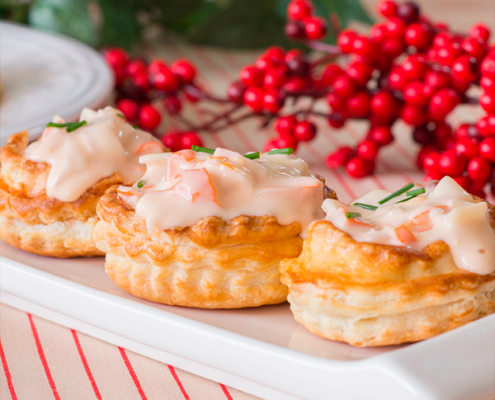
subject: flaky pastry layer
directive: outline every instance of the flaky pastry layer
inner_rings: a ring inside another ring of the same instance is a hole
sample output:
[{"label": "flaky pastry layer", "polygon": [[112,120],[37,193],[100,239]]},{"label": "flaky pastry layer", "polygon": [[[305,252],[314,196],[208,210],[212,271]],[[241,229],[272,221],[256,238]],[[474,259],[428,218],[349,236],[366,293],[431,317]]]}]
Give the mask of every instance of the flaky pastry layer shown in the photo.
[{"label": "flaky pastry layer", "polygon": [[35,162],[25,158],[23,154],[28,144],[28,132],[21,132],[10,137],[7,144],[0,149],[0,222],[0,237],[7,242],[24,250],[43,255],[59,257],[69,257],[103,255],[95,247],[90,234],[73,240],[73,226],[80,226],[84,232],[86,226],[93,226],[96,215],[96,206],[99,199],[109,187],[123,182],[117,174],[101,180],[87,190],[80,198],[73,202],[65,202],[47,196],[45,188],[48,174],[52,166],[43,162]]},{"label": "flaky pastry layer", "polygon": [[328,221],[317,221],[311,225],[301,255],[296,259],[281,262],[282,281],[289,287],[289,299],[295,318],[312,332],[324,338],[346,342],[356,346],[376,346],[397,344],[422,340],[452,329],[495,312],[495,273],[488,275],[480,275],[456,268],[448,246],[443,240],[432,243],[419,253],[406,247],[358,242],[346,233],[341,231]]},{"label": "flaky pastry layer", "polygon": [[274,217],[254,217],[240,216],[229,221],[224,221],[217,217],[208,217],[187,228],[176,228],[151,234],[147,230],[145,220],[140,217],[118,197],[117,187],[112,187],[101,199],[96,210],[100,219],[95,228],[94,239],[98,248],[106,253],[106,270],[110,277],[122,288],[132,294],[145,299],[166,304],[206,308],[238,308],[280,303],[286,301],[287,289],[280,281],[279,263],[282,259],[297,257],[302,249],[301,227],[298,222],[281,226]]}]

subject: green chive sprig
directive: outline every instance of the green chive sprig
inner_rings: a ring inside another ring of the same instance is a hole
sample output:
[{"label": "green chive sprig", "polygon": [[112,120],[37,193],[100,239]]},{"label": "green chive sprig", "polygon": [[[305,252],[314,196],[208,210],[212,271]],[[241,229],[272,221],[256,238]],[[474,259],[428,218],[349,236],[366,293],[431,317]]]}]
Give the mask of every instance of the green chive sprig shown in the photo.
[{"label": "green chive sprig", "polygon": [[138,126],[135,124],[132,125],[132,126],[134,129],[138,129]]},{"label": "green chive sprig", "polygon": [[291,154],[295,151],[291,148],[284,148],[282,149],[275,149],[267,152],[267,154],[273,155],[276,154]]},{"label": "green chive sprig", "polygon": [[84,121],[77,122],[57,123],[55,123],[51,122],[47,124],[47,127],[65,128],[68,133],[72,132],[81,127],[87,124],[87,120],[82,120]]},{"label": "green chive sprig", "polygon": [[141,180],[137,182],[137,188],[139,188],[140,189],[144,187],[145,181],[143,180]]},{"label": "green chive sprig", "polygon": [[244,157],[251,159],[256,159],[260,158],[260,156],[259,152],[254,152],[252,153],[244,154]]},{"label": "green chive sprig", "polygon": [[425,188],[419,188],[414,190],[408,191],[406,193],[407,196],[417,196],[426,192]]},{"label": "green chive sprig", "polygon": [[124,115],[120,113],[116,114],[117,116],[122,118],[125,119],[126,119]]},{"label": "green chive sprig", "polygon": [[345,214],[346,218],[350,219],[352,218],[361,217],[361,214],[359,213],[352,212],[348,212]]},{"label": "green chive sprig", "polygon": [[407,185],[395,192],[383,199],[378,202],[381,205],[398,196],[409,190],[415,186],[413,185],[415,184],[411,183]]},{"label": "green chive sprig", "polygon": [[353,205],[361,208],[374,211],[375,210],[379,207],[363,203],[354,203]]},{"label": "green chive sprig", "polygon": [[194,151],[207,153],[210,154],[214,154],[215,150],[198,146],[194,145],[192,145],[191,149]]}]

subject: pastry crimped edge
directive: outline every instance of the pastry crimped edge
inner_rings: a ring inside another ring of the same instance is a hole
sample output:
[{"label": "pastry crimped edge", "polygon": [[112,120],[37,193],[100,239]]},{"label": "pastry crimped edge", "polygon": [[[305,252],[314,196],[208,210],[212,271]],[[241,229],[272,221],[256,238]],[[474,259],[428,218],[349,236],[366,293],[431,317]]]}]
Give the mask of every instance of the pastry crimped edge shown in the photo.
[{"label": "pastry crimped edge", "polygon": [[94,239],[98,248],[106,254],[106,270],[111,279],[124,290],[138,297],[164,304],[203,308],[243,308],[286,302],[288,288],[280,282],[279,264],[282,259],[297,257],[302,249],[301,226],[298,222],[281,226],[274,217],[265,216],[259,217],[240,216],[228,221],[215,217],[208,217],[187,228],[174,228],[149,234],[145,220],[119,198],[117,185],[107,191],[98,204],[97,211],[100,220],[94,229]]},{"label": "pastry crimped edge", "polygon": [[25,131],[13,135],[8,139],[8,143],[0,149],[0,238],[13,246],[32,253],[62,258],[85,256],[87,257],[104,255],[95,247],[92,237],[92,232],[96,219],[96,206],[99,199],[110,186],[123,182],[117,174],[102,179],[86,190],[84,194],[75,201],[71,202],[64,202],[48,196],[45,190],[46,182],[51,166],[43,162],[36,162],[27,159],[22,155],[28,144],[28,135]]},{"label": "pastry crimped edge", "polygon": [[[406,247],[355,241],[351,236],[335,227],[330,221],[315,221],[310,227],[301,255],[296,259],[281,261],[281,279],[289,288],[289,300],[295,319],[313,333],[321,337],[362,347],[392,345],[423,340],[453,329],[495,312],[495,274],[479,275],[456,267],[448,245],[442,241],[433,242],[419,252]],[[492,229],[494,216],[493,207],[489,204],[489,216]]]}]

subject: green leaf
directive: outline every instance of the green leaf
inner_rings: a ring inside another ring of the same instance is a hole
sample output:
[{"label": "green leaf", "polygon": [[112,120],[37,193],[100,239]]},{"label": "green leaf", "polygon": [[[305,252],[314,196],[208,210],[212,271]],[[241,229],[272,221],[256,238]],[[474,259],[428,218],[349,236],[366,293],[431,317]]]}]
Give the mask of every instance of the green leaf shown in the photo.
[{"label": "green leaf", "polygon": [[86,43],[93,46],[97,45],[98,41],[98,36],[96,26],[89,13],[89,0],[36,0],[30,8],[28,18],[31,25],[38,29],[57,32],[73,37]]},{"label": "green leaf", "polygon": [[137,14],[139,10],[139,2],[131,0],[100,0],[100,6],[103,17],[103,23],[100,35],[99,47],[116,46],[121,47],[125,49],[130,50],[133,44],[137,43],[140,38],[141,27],[137,19]]},{"label": "green leaf", "polygon": [[198,25],[193,26],[187,31],[186,36],[193,43],[203,45],[246,49],[263,48],[274,45],[279,45],[286,48],[301,47],[286,38],[284,34],[286,19],[279,16],[276,11],[277,0],[231,0],[222,8]]}]

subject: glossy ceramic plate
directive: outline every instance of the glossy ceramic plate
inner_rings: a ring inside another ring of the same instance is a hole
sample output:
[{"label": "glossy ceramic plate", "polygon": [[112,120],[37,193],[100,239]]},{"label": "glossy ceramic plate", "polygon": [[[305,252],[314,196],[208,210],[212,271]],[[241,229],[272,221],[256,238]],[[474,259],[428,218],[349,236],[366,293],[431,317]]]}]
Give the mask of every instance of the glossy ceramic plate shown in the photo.
[{"label": "glossy ceramic plate", "polygon": [[267,399],[329,399],[430,400],[493,400],[495,396],[495,314],[434,338],[413,345],[378,348],[360,348],[319,338],[295,322],[287,304],[239,310],[206,310],[160,305],[133,297],[116,286],[104,272],[104,258],[65,260],[41,257],[18,250],[0,241],[0,301],[130,350]]},{"label": "glossy ceramic plate", "polygon": [[17,132],[27,129],[32,139],[40,134],[53,115],[57,114],[68,120],[75,120],[84,106],[96,108],[104,104],[111,92],[113,85],[113,76],[100,54],[89,47],[70,38],[38,31],[16,24],[0,22],[0,73],[3,89],[0,105],[0,141],[2,145],[8,137]]}]

